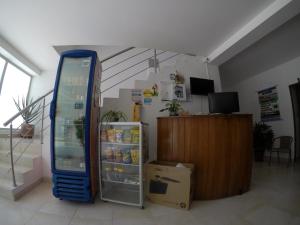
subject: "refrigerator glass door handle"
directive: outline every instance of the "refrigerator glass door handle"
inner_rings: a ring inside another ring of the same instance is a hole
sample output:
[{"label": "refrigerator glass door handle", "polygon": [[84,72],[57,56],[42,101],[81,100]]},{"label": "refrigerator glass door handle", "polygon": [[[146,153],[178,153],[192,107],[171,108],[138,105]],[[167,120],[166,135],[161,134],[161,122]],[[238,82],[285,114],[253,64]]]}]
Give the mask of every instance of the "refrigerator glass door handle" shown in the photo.
[{"label": "refrigerator glass door handle", "polygon": [[52,100],[50,105],[50,109],[49,116],[51,120],[54,120],[54,104],[55,104],[54,100]]}]

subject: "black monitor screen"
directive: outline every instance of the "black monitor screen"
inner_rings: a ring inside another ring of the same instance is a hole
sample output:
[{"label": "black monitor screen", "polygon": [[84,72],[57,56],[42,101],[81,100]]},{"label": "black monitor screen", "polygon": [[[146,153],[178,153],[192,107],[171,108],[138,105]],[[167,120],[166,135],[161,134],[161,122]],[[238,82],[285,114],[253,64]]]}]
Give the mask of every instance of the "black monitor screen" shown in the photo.
[{"label": "black monitor screen", "polygon": [[226,113],[226,114],[234,112],[239,112],[239,106],[238,93],[236,92],[221,92],[219,93],[212,93],[208,94],[209,108],[209,112],[212,113]]},{"label": "black monitor screen", "polygon": [[213,93],[214,91],[214,82],[213,80],[197,78],[193,77],[190,77],[190,86],[191,94],[194,95],[208,95],[208,93]]}]

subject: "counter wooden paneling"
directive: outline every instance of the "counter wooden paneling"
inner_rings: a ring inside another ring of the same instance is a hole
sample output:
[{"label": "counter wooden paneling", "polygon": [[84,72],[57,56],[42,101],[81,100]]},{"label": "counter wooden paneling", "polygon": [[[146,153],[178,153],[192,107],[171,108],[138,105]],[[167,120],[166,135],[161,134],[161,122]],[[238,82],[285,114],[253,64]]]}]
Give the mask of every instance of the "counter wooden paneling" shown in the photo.
[{"label": "counter wooden paneling", "polygon": [[233,114],[231,115],[207,115],[179,117],[159,117],[157,120],[157,142],[158,150],[157,155],[159,160],[191,163],[195,164],[195,199],[215,199],[240,194],[248,191],[250,187],[252,166],[252,116],[248,114]]}]

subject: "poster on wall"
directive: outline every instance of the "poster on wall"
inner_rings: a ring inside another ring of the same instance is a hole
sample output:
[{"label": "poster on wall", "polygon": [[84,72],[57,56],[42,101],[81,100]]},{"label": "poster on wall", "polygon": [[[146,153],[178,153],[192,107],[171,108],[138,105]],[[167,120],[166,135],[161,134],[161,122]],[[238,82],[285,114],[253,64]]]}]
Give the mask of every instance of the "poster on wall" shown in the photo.
[{"label": "poster on wall", "polygon": [[258,91],[258,95],[260,107],[261,115],[261,121],[265,122],[268,121],[280,120],[281,119],[280,116],[279,105],[278,100],[279,102],[277,88],[278,87],[274,86],[260,91]]},{"label": "poster on wall", "polygon": [[144,103],[142,104],[147,105],[152,105],[152,98],[150,97],[145,97],[144,99]]},{"label": "poster on wall", "polygon": [[160,89],[161,89],[160,93],[162,102],[163,101],[169,101],[175,99],[181,101],[186,101],[187,97],[186,96],[186,89],[184,84],[177,84],[173,82],[167,81],[161,81],[160,85],[161,85]]},{"label": "poster on wall", "polygon": [[161,81],[160,84],[160,90],[161,100],[164,101],[168,101],[172,100],[173,96],[172,89],[172,82],[168,81]]},{"label": "poster on wall", "polygon": [[174,89],[173,87],[174,95],[173,99],[176,99],[180,101],[186,101],[186,92],[185,85],[183,84],[175,84]]},{"label": "poster on wall", "polygon": [[152,89],[144,89],[143,94],[143,104],[146,105],[150,105],[152,104],[152,100],[153,94]]}]

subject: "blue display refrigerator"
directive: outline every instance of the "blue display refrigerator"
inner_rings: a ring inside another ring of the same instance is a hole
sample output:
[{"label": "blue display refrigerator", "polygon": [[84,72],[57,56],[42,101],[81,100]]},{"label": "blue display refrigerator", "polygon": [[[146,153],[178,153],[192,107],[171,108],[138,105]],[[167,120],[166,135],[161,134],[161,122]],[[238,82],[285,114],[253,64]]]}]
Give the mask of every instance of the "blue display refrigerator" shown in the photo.
[{"label": "blue display refrigerator", "polygon": [[60,58],[50,110],[51,128],[51,164],[52,170],[53,192],[54,196],[61,199],[89,202],[93,201],[98,191],[99,182],[98,169],[98,152],[97,148],[98,144],[98,139],[99,109],[101,65],[95,51],[83,50],[75,50],[62,53]]}]

